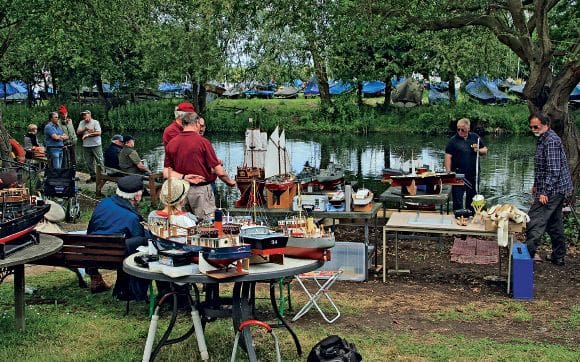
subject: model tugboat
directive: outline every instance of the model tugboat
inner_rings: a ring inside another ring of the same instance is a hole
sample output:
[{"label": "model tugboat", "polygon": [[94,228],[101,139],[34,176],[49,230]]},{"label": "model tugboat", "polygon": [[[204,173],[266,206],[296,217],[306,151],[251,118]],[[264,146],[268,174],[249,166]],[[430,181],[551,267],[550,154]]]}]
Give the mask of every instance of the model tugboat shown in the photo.
[{"label": "model tugboat", "polygon": [[290,256],[317,260],[330,261],[330,248],[334,247],[335,243],[335,237],[333,232],[326,232],[323,226],[317,226],[314,222],[313,217],[307,217],[302,212],[302,195],[299,187],[298,194],[298,215],[279,221],[278,224],[288,238],[285,255]]},{"label": "model tugboat", "polygon": [[169,250],[183,250],[186,252],[191,252],[193,262],[198,264],[200,255],[207,263],[216,268],[223,268],[237,261],[251,256],[251,246],[240,241],[237,235],[224,234],[221,230],[221,216],[218,221],[217,209],[214,227],[210,227],[202,225],[188,228],[183,228],[177,225],[158,225],[144,224],[145,228],[153,235],[152,239],[161,254]]},{"label": "model tugboat", "polygon": [[0,190],[0,255],[2,258],[6,255],[24,246],[31,244],[33,242],[24,241],[25,237],[32,233],[37,224],[50,209],[50,205],[46,204],[41,200],[31,197],[27,189],[22,187],[14,187]]}]

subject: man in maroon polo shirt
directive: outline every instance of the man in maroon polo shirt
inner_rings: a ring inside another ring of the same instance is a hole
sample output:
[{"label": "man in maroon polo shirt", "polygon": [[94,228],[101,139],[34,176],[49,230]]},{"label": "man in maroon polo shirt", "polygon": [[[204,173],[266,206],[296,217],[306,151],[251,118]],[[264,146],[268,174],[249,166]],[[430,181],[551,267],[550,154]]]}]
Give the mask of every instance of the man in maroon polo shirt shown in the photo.
[{"label": "man in maroon polo shirt", "polygon": [[231,179],[221,164],[210,141],[199,134],[200,129],[199,116],[195,113],[187,113],[182,119],[183,131],[169,141],[166,147],[164,166],[164,177],[183,179],[191,183],[187,198],[192,212],[199,220],[211,218],[215,210],[215,197],[210,183],[218,178],[232,188],[237,183]]},{"label": "man in maroon polo shirt", "polygon": [[188,113],[195,113],[195,109],[192,103],[186,102],[181,102],[175,109],[174,116],[175,114],[175,120],[169,125],[164,129],[163,136],[163,144],[165,148],[167,145],[172,139],[183,131],[182,118]]}]

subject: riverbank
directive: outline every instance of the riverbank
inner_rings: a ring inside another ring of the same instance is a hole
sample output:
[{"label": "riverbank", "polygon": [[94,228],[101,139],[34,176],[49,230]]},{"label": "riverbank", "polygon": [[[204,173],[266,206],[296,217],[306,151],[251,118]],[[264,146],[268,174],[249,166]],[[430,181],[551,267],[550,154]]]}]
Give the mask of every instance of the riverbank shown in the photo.
[{"label": "riverbank", "polygon": [[[333,106],[322,110],[318,98],[281,99],[219,99],[209,103],[203,114],[207,121],[208,132],[243,133],[249,125],[248,119],[252,118],[263,130],[271,131],[278,125],[292,132],[348,133],[363,134],[377,132],[400,132],[404,134],[447,134],[454,126],[454,122],[463,117],[471,118],[474,125],[490,133],[524,134],[528,132],[527,124],[528,110],[526,104],[521,101],[502,105],[485,105],[465,99],[460,100],[456,106],[444,105],[423,105],[410,108],[384,107],[382,98],[367,98],[364,106],[358,107],[354,94],[334,98]],[[162,131],[173,118],[173,108],[184,99],[164,99],[157,101],[146,101],[114,107],[106,116],[103,107],[99,104],[67,104],[69,111],[76,123],[75,115],[82,109],[91,109],[94,118],[100,120],[102,128],[117,133],[130,131]],[[45,124],[47,113],[54,110],[59,105],[47,103],[33,108],[18,104],[12,105],[0,105],[4,124],[8,131],[25,128],[28,123]],[[580,109],[570,110],[575,115],[576,123],[580,125]]]}]

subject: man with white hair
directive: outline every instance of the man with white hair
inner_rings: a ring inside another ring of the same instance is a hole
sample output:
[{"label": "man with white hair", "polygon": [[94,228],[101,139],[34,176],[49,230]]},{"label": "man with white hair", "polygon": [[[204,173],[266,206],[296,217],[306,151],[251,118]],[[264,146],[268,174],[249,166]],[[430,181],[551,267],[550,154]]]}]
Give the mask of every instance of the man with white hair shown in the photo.
[{"label": "man with white hair", "polygon": [[[88,225],[87,234],[109,235],[114,234],[125,234],[126,256],[134,253],[139,245],[148,245],[142,223],[143,219],[139,213],[137,206],[143,196],[143,182],[141,176],[132,175],[120,178],[117,184],[116,194],[102,200],[96,207]],[[147,301],[147,292],[149,281],[128,276],[120,268],[117,272],[117,281],[112,294],[120,300],[142,300]],[[91,276],[91,292],[96,293],[111,289],[103,280],[97,269],[87,269],[87,273]]]},{"label": "man with white hair", "polygon": [[183,102],[176,106],[174,113],[175,119],[170,125],[168,125],[164,130],[162,139],[164,147],[167,147],[168,144],[172,139],[183,131],[182,118],[188,113],[196,113],[195,109],[192,103],[187,102]]}]

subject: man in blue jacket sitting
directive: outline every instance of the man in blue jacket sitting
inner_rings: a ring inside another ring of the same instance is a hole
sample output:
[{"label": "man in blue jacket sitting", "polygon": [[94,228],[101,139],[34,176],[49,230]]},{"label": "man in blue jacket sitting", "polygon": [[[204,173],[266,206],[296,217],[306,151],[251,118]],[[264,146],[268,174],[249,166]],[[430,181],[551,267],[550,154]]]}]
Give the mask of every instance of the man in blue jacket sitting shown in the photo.
[{"label": "man in blue jacket sitting", "polygon": [[[109,235],[114,234],[125,234],[126,256],[135,253],[138,246],[148,244],[142,223],[143,219],[136,207],[143,197],[143,182],[141,176],[132,175],[120,178],[117,184],[116,194],[102,200],[96,207],[88,225],[87,234]],[[148,280],[130,277],[120,269],[117,272],[117,280],[112,295],[121,300],[147,300],[147,291],[149,284]],[[87,273],[91,276],[91,292],[96,293],[105,291],[111,288],[105,283],[97,269],[88,269]]]}]

